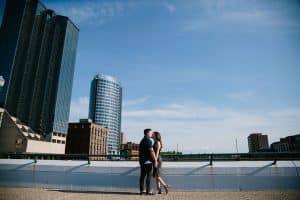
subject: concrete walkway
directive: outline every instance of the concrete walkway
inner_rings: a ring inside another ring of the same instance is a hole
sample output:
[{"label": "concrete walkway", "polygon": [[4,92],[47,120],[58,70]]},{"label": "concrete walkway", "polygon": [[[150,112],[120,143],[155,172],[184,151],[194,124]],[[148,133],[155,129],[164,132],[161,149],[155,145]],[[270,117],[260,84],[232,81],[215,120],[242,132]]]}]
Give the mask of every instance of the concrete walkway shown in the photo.
[{"label": "concrete walkway", "polygon": [[110,192],[98,191],[85,191],[63,190],[38,189],[34,188],[16,188],[0,187],[0,200],[54,200],[61,200],[65,199],[74,200],[85,199],[92,200],[96,199],[107,200],[122,200],[126,199],[139,200],[145,199],[162,200],[180,200],[195,199],[216,200],[214,199],[223,200],[248,200],[252,199],[261,200],[274,200],[278,199],[283,200],[296,200],[300,199],[300,192],[294,192],[266,191],[254,191],[248,192],[244,191],[240,192],[177,192],[171,192],[167,195],[163,194],[162,195],[148,196],[140,196],[139,194],[131,192],[117,192],[108,191]]}]

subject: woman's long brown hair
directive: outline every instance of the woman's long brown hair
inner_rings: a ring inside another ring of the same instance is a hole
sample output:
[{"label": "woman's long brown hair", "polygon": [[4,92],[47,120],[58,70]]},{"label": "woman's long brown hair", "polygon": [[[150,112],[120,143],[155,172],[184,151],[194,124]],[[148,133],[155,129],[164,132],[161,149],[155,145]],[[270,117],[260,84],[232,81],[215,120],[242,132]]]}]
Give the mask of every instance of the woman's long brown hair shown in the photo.
[{"label": "woman's long brown hair", "polygon": [[152,133],[155,135],[156,140],[160,142],[161,143],[161,147],[162,149],[162,145],[161,134],[159,132],[156,131]]}]

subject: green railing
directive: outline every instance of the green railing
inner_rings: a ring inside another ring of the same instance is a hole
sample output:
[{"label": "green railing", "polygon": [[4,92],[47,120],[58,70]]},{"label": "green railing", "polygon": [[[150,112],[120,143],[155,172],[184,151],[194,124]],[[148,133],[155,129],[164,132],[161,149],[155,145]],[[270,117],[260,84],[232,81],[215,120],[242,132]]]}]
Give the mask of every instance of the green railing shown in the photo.
[{"label": "green railing", "polygon": [[[165,161],[208,161],[211,166],[214,161],[272,161],[275,165],[277,161],[292,160],[300,160],[300,152],[258,152],[256,153],[221,153],[199,154],[162,154],[162,159]],[[37,153],[0,153],[0,159],[31,159],[37,162],[37,160],[86,160],[90,163],[91,160],[98,160],[102,161],[106,160],[119,161],[137,161],[139,156],[123,155],[105,155],[83,154],[59,154]]]}]

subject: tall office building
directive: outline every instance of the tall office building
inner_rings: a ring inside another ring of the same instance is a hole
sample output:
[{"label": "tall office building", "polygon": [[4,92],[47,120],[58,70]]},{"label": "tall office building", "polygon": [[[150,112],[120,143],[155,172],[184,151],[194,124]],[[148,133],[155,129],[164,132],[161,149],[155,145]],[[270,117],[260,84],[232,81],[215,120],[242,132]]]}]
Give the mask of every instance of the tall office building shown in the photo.
[{"label": "tall office building", "polygon": [[108,127],[108,154],[119,154],[120,148],[120,141],[121,119],[122,95],[122,88],[120,82],[114,78],[110,76],[100,75],[96,75],[94,79],[92,80],[91,85],[90,95],[89,112],[89,117],[94,122],[104,127]]},{"label": "tall office building", "polygon": [[67,17],[55,14],[55,12],[46,8],[39,0],[8,0],[6,4],[2,24],[0,31],[0,64],[1,68],[0,75],[3,75],[6,83],[1,91],[0,98],[0,106],[3,106],[12,115],[19,119],[34,130],[51,137],[52,133],[67,134],[69,113],[74,72],[77,43],[79,30]]},{"label": "tall office building", "polygon": [[268,136],[261,133],[253,133],[248,136],[248,142],[249,152],[255,152],[264,151],[268,149],[269,147]]}]

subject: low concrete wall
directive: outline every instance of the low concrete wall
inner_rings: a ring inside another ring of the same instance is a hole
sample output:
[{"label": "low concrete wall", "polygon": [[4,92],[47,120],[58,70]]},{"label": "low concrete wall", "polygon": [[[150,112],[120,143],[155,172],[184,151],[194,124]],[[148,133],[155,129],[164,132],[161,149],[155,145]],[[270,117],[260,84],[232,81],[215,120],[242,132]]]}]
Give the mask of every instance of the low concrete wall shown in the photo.
[{"label": "low concrete wall", "polygon": [[[63,189],[96,190],[133,190],[138,191],[138,181],[140,170],[137,162],[129,161],[92,161],[90,165],[85,161],[74,161],[40,160],[35,163],[31,160],[0,159],[0,186],[7,186],[37,187]],[[278,161],[276,165],[272,165],[270,161],[238,161],[234,162],[214,162],[213,167],[204,162],[163,162],[162,176],[172,187],[172,191],[199,191],[228,190],[232,191],[249,190],[300,190],[300,161]]]},{"label": "low concrete wall", "polygon": [[27,143],[26,152],[39,153],[47,153],[51,152],[53,154],[64,154],[65,152],[65,144],[54,143],[46,141],[31,140],[29,139],[28,138]]},{"label": "low concrete wall", "polygon": [[[9,152],[21,152],[42,153],[65,154],[65,144],[55,143],[54,143],[47,141],[31,139],[31,137],[27,136],[22,131],[18,124],[14,121],[14,117],[10,116],[8,112],[3,109],[1,110],[0,108],[0,112],[3,115],[2,124],[0,124],[0,152],[6,153]],[[16,143],[17,139],[23,141],[19,144]]]}]

